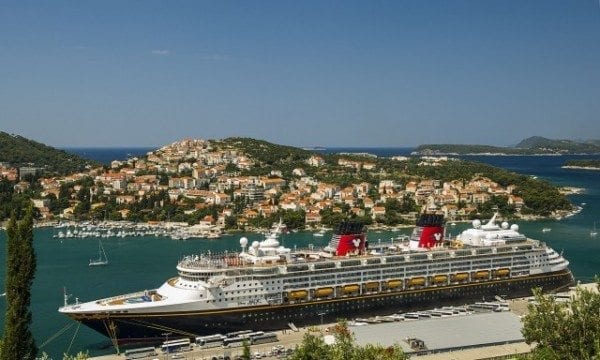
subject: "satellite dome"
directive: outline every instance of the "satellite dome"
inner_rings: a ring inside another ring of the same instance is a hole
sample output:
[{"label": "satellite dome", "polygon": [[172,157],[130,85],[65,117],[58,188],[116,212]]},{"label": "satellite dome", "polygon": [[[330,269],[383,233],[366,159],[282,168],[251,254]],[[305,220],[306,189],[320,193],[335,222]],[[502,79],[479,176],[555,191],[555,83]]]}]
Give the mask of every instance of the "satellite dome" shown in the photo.
[{"label": "satellite dome", "polygon": [[479,220],[474,220],[472,223],[473,227],[477,229],[478,228],[481,226],[481,221]]},{"label": "satellite dome", "polygon": [[512,224],[510,228],[512,230],[516,232],[518,232],[519,228],[520,227],[516,224]]},{"label": "satellite dome", "polygon": [[259,242],[257,241],[253,241],[252,246],[254,248],[258,248],[259,246]]},{"label": "satellite dome", "polygon": [[509,226],[508,221],[507,223],[506,221],[501,224],[502,229],[508,229]]},{"label": "satellite dome", "polygon": [[242,247],[246,247],[248,243],[248,239],[245,237],[241,237],[243,238],[240,238],[239,242]]}]

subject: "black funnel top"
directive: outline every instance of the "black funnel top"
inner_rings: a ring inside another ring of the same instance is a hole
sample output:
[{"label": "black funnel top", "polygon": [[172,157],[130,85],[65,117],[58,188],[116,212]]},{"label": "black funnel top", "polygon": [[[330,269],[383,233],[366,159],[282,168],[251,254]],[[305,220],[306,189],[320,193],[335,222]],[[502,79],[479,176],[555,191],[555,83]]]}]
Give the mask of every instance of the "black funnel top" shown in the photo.
[{"label": "black funnel top", "polygon": [[421,227],[434,226],[444,226],[444,217],[443,215],[435,214],[422,214],[418,220],[416,225]]},{"label": "black funnel top", "polygon": [[337,228],[335,233],[339,235],[359,234],[364,232],[364,226],[362,223],[354,221],[343,221],[343,222],[339,224]]}]

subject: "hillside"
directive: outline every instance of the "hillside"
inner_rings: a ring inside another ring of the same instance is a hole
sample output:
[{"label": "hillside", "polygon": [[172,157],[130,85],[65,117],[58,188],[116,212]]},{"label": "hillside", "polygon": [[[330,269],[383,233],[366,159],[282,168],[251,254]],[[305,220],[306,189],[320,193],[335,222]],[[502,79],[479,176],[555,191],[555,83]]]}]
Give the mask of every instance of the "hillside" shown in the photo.
[{"label": "hillside", "polygon": [[[558,210],[569,210],[571,206],[567,198],[559,193],[558,189],[548,182],[481,163],[461,160],[442,162],[434,166],[420,166],[421,159],[414,157],[407,161],[398,161],[387,158],[375,158],[346,154],[317,154],[325,160],[325,165],[318,168],[307,166],[305,162],[314,152],[293,147],[273,144],[265,141],[246,138],[230,138],[212,142],[217,147],[234,148],[250,157],[256,163],[251,169],[240,172],[244,175],[269,175],[272,170],[279,170],[287,181],[293,180],[292,169],[303,168],[308,175],[321,182],[338,184],[343,187],[364,182],[377,186],[381,180],[392,180],[398,183],[405,183],[411,179],[435,179],[446,181],[470,179],[478,175],[486,176],[503,186],[514,185],[516,194],[524,199],[528,211],[534,214],[547,215]],[[371,171],[351,169],[339,164],[340,158],[360,163],[373,163],[376,167]],[[484,146],[469,146],[479,152],[490,152],[490,149],[504,149],[504,148]]]},{"label": "hillside", "polygon": [[276,144],[261,140],[249,138],[234,137],[218,140],[212,140],[211,143],[217,148],[225,149],[226,148],[239,150],[253,160],[255,164],[251,169],[244,171],[244,175],[269,175],[272,170],[281,171],[286,177],[290,177],[294,168],[304,167],[306,160],[316,153],[314,152],[290,146]]},{"label": "hillside", "polygon": [[[452,159],[392,158],[355,154],[324,154],[248,138],[229,138],[221,140],[184,139],[148,153],[134,162],[121,162],[119,166],[111,169],[82,171],[88,175],[74,182],[57,180],[36,184],[26,193],[16,192],[13,184],[6,180],[0,182],[0,219],[9,217],[15,203],[24,204],[31,198],[39,199],[43,192],[57,194],[40,207],[40,215],[46,219],[64,215],[79,220],[103,219],[141,221],[172,221],[196,224],[209,216],[208,221],[221,218],[223,229],[268,227],[281,217],[292,229],[306,226],[308,214],[313,227],[317,223],[332,226],[347,217],[356,217],[367,223],[377,222],[388,225],[412,222],[411,216],[432,200],[440,208],[447,205],[453,205],[461,218],[491,217],[496,208],[504,216],[558,216],[572,209],[568,199],[550,183],[476,162]],[[4,153],[12,155],[10,161],[21,162],[29,160],[48,169],[56,163],[74,165],[78,159],[72,155],[20,137],[2,134]],[[385,209],[385,215],[371,213],[376,206]],[[111,180],[119,173],[127,183]],[[128,203],[118,202],[117,196],[130,198]],[[451,198],[439,196],[445,188]],[[33,154],[41,152],[47,156],[34,158]],[[143,196],[137,196],[142,185],[145,189]],[[66,171],[64,167],[53,167],[54,171]],[[102,190],[92,198],[93,188]],[[76,198],[78,202],[74,207],[71,200]]]},{"label": "hillside", "polygon": [[46,174],[68,174],[83,170],[87,167],[100,165],[95,161],[84,159],[78,156],[17,135],[0,132],[0,162],[7,162],[16,167],[21,166],[29,166],[40,167],[45,169]]},{"label": "hillside", "polygon": [[291,163],[303,162],[315,153],[311,151],[290,146],[274,144],[266,141],[249,138],[231,137],[219,141],[215,141],[214,143],[236,148],[242,151],[255,160],[259,161],[264,165],[270,166],[283,165]]}]

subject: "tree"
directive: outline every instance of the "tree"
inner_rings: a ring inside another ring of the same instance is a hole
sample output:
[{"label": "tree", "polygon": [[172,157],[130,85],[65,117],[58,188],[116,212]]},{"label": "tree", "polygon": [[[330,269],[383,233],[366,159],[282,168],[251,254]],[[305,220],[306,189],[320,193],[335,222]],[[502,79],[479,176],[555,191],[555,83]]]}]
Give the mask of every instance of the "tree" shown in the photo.
[{"label": "tree", "polygon": [[331,354],[329,346],[324,343],[323,337],[321,333],[314,333],[313,331],[309,331],[304,334],[302,343],[297,347],[293,354],[290,358],[292,360],[320,360],[331,359]]},{"label": "tree", "polygon": [[[543,295],[541,289],[534,289],[535,303],[529,305],[529,312],[523,319],[523,327],[522,332],[527,343],[537,343],[537,348],[526,358],[537,359],[597,359],[600,354],[600,293],[578,287],[573,298],[568,302],[558,302],[551,296]],[[600,290],[600,279],[596,279],[597,290]]]},{"label": "tree", "polygon": [[15,215],[12,216],[7,228],[6,289],[6,299],[7,303],[5,319],[5,327],[2,340],[2,347],[0,351],[0,359],[4,360],[15,359],[36,359],[37,349],[30,327],[32,315],[29,309],[31,298],[31,289],[36,269],[36,258],[33,246],[33,209],[29,206],[22,219],[18,221]]},{"label": "tree", "polygon": [[379,345],[367,345],[363,347],[357,345],[352,333],[348,328],[346,322],[342,320],[330,329],[335,341],[333,345],[326,345],[322,333],[318,330],[308,331],[304,336],[302,343],[298,346],[290,359],[295,360],[362,360],[368,359],[389,360],[405,360],[406,356],[400,347],[396,345],[386,348]]},{"label": "tree", "polygon": [[251,358],[251,354],[250,347],[247,341],[244,341],[243,344],[243,351],[242,356],[241,356],[243,360],[250,360]]}]

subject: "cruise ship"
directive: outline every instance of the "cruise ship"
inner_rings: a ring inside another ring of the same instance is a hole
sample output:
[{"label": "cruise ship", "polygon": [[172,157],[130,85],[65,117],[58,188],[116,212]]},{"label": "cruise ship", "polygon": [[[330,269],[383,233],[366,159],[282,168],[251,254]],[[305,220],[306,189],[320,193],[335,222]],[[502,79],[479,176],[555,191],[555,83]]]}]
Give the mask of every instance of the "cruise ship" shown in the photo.
[{"label": "cruise ship", "polygon": [[115,345],[129,342],[160,341],[166,332],[182,338],[249,329],[274,330],[311,325],[347,318],[413,310],[492,299],[497,296],[511,298],[531,295],[531,288],[540,287],[546,292],[557,291],[572,285],[573,278],[565,258],[541,241],[530,239],[520,233],[518,225],[496,224],[496,215],[485,224],[475,219],[471,227],[452,239],[445,239],[443,216],[434,214],[422,214],[408,240],[369,244],[363,225],[346,221],[339,225],[328,245],[320,249],[313,248],[293,251],[280,245],[275,231],[262,240],[249,243],[246,238],[240,238],[240,253],[188,255],[177,264],[178,276],[169,279],[156,289],[74,304],[66,304],[58,311],[111,338]]}]

